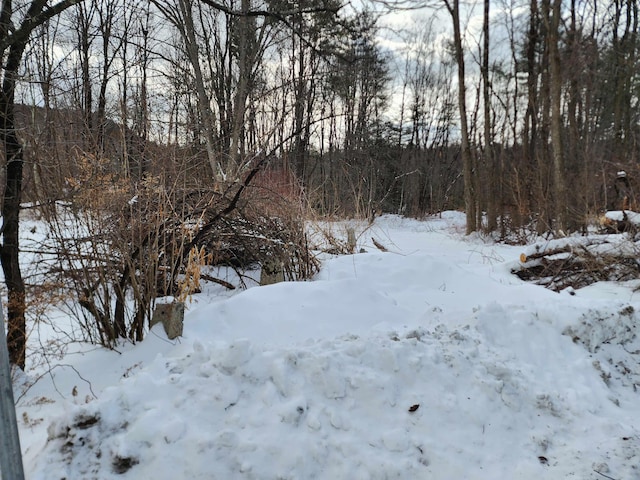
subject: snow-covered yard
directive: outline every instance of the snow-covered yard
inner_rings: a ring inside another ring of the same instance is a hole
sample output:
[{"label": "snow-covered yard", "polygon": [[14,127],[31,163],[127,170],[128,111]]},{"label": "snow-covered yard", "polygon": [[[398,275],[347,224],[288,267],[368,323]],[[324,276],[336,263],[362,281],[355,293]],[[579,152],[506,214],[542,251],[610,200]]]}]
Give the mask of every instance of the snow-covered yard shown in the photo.
[{"label": "snow-covered yard", "polygon": [[[420,222],[386,215],[360,237],[358,246],[367,252],[327,259],[314,281],[251,288],[231,296],[214,287],[195,297],[186,314],[183,338],[169,342],[159,324],[137,345],[123,344],[118,353],[80,344],[70,345],[66,356],[27,372],[31,380],[45,374],[25,392],[16,387],[25,469],[29,480],[118,479],[564,479],[640,479],[640,293],[633,292],[638,282],[624,284],[600,283],[571,293],[556,293],[521,281],[509,272],[524,249],[462,236],[464,215],[451,212]],[[371,236],[390,250],[382,253],[372,245]]]}]

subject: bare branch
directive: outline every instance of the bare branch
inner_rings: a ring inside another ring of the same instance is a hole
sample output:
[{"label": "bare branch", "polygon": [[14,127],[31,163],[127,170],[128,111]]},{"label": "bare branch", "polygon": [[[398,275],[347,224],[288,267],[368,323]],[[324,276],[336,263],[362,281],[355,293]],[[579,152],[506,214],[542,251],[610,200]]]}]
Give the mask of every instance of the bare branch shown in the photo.
[{"label": "bare branch", "polygon": [[238,11],[230,8],[213,0],[199,0],[203,3],[226,14],[233,16],[246,17],[263,17],[272,18],[282,23],[289,29],[308,47],[319,54],[325,54],[328,52],[322,52],[319,48],[306,38],[305,34],[290,21],[289,17],[303,14],[318,13],[329,13],[336,15],[345,5],[341,5],[336,7],[322,6],[282,11],[260,10]]},{"label": "bare branch", "polygon": [[20,27],[13,33],[5,37],[0,43],[0,52],[4,51],[10,46],[22,42],[26,42],[29,36],[34,29],[48,20],[54,17],[71,6],[81,3],[84,0],[63,0],[43,11],[40,11],[46,2],[45,0],[39,0],[32,3]]},{"label": "bare branch", "polygon": [[341,5],[337,7],[322,6],[282,11],[260,10],[256,10],[242,11],[234,10],[224,5],[212,0],[199,0],[203,3],[213,8],[221,11],[229,15],[249,17],[272,17],[286,22],[285,17],[296,15],[311,13],[329,13],[336,14],[345,6]]}]

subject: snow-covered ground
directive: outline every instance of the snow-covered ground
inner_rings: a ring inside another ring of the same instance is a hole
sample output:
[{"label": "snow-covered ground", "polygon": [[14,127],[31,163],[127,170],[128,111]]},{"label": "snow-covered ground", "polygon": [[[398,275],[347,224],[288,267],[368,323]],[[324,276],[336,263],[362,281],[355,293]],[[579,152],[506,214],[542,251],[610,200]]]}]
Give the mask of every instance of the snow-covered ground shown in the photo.
[{"label": "snow-covered ground", "polygon": [[[28,480],[93,479],[559,479],[640,479],[640,293],[633,292],[638,283],[621,284],[603,283],[559,294],[523,282],[509,272],[524,249],[463,237],[463,214],[451,212],[421,222],[387,215],[358,237],[366,253],[328,258],[314,281],[257,287],[230,296],[212,288],[195,297],[186,314],[183,338],[169,342],[159,324],[139,345],[122,345],[118,352],[72,344],[66,356],[27,373],[33,379],[51,368],[25,392],[16,386],[25,468]],[[372,236],[389,250],[383,253],[372,246]]]}]

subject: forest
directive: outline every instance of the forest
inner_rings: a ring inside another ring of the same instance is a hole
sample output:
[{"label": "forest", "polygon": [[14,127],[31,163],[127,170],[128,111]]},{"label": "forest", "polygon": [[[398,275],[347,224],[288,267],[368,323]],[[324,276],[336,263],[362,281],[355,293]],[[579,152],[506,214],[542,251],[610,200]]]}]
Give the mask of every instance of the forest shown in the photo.
[{"label": "forest", "polygon": [[[343,2],[339,0],[67,0],[3,0],[0,15],[1,86],[0,97],[0,142],[3,226],[0,252],[7,293],[8,340],[12,363],[25,368],[26,317],[47,297],[68,303],[87,339],[108,346],[121,338],[141,340],[157,296],[185,297],[198,286],[201,265],[277,264],[288,279],[308,279],[317,269],[302,223],[306,218],[369,218],[386,212],[416,217],[457,209],[466,211],[466,233],[485,231],[505,241],[519,241],[529,232],[580,232],[607,210],[634,209],[640,145],[640,72],[637,1],[486,0],[472,4],[456,0]],[[20,270],[20,219],[30,215],[43,219],[50,228],[39,271],[31,274]]]}]

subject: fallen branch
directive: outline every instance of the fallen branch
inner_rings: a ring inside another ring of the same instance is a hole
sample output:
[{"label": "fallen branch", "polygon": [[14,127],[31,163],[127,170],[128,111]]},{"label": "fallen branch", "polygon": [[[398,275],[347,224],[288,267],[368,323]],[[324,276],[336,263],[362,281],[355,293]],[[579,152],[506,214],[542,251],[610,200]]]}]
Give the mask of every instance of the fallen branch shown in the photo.
[{"label": "fallen branch", "polygon": [[598,474],[610,480],[618,480],[605,474],[600,472],[600,471],[594,469],[593,471]]},{"label": "fallen branch", "polygon": [[211,276],[206,274],[200,274],[200,279],[216,283],[230,290],[235,290],[236,287],[232,284],[228,282]]}]

